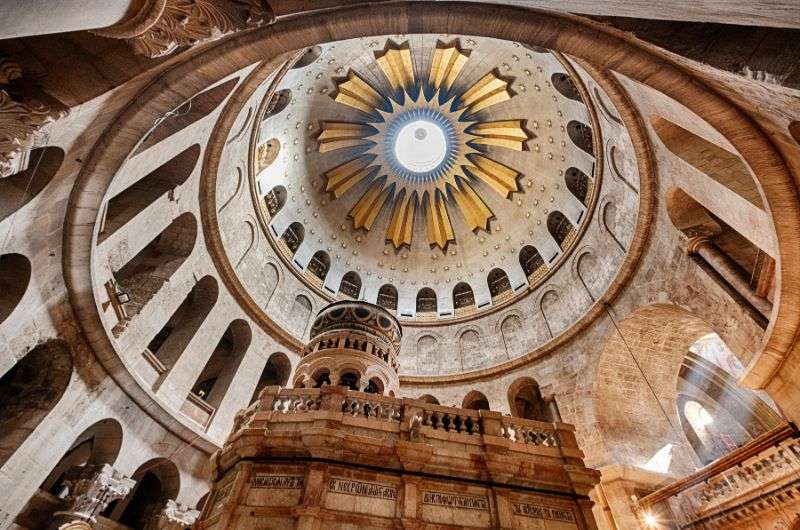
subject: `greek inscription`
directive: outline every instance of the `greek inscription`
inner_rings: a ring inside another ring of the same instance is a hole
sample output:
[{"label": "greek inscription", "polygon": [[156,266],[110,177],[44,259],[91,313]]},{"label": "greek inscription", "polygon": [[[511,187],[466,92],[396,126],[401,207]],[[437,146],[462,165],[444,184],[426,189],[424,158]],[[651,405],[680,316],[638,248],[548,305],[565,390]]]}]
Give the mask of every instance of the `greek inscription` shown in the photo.
[{"label": "greek inscription", "polygon": [[424,504],[457,508],[489,511],[489,505],[487,497],[481,496],[473,496],[453,494],[429,491],[424,491],[423,500]]},{"label": "greek inscription", "polygon": [[274,475],[256,474],[252,479],[252,487],[262,489],[301,489],[304,484],[304,476],[286,476]]},{"label": "greek inscription", "polygon": [[572,510],[545,506],[519,502],[512,502],[513,510],[515,515],[539,519],[567,522],[575,522],[574,514]]},{"label": "greek inscription", "polygon": [[392,500],[397,499],[397,491],[396,487],[373,483],[335,478],[330,478],[328,486],[329,492],[340,493],[350,495],[385,499]]}]

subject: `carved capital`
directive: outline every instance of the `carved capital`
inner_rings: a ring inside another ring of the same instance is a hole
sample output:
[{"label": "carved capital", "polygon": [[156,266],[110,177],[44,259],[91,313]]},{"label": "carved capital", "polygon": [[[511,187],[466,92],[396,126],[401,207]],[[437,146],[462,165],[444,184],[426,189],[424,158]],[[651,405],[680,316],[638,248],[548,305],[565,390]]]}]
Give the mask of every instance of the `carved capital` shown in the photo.
[{"label": "carved capital", "polygon": [[[126,38],[136,53],[150,57],[158,57],[170,54],[179,47],[190,46],[214,40],[234,32],[271,23],[275,17],[266,0],[149,0],[136,19],[136,25],[127,24],[121,29],[113,27],[95,31],[97,34],[114,38]],[[134,35],[135,31],[142,31]]]},{"label": "carved capital", "polygon": [[28,151],[37,145],[37,134],[43,126],[67,115],[66,109],[49,101],[43,94],[37,94],[37,89],[24,81],[20,65],[7,57],[0,56],[0,178],[8,177],[27,168]]},{"label": "carved capital", "polygon": [[707,234],[698,234],[691,236],[687,244],[687,252],[690,254],[695,254],[699,252],[701,248],[713,245],[712,244],[711,236]]},{"label": "carved capital", "polygon": [[179,503],[173,500],[168,500],[166,506],[157,514],[151,518],[145,530],[182,530],[187,527],[191,527],[200,514],[200,511]]},{"label": "carved capital", "polygon": [[56,513],[56,515],[73,519],[95,522],[95,516],[107,507],[110,502],[126,497],[135,484],[134,480],[123,475],[108,464],[100,465],[87,465],[71,469],[64,481],[69,491],[67,499],[69,509]]}]

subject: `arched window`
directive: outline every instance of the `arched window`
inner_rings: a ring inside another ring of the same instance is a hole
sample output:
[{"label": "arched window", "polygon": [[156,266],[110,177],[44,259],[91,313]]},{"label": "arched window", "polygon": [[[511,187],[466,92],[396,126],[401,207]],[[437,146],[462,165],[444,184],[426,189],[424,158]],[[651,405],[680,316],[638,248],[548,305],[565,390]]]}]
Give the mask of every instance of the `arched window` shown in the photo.
[{"label": "arched window", "polygon": [[265,204],[270,217],[273,217],[282,209],[286,202],[287,198],[287,189],[283,186],[279,185],[272,188],[264,197]]},{"label": "arched window", "polygon": [[453,289],[453,302],[454,308],[458,314],[466,313],[475,308],[475,299],[473,291],[469,284],[465,282],[459,282]]},{"label": "arched window", "polygon": [[361,292],[362,282],[360,277],[355,271],[350,271],[342,277],[339,289],[339,294],[340,294],[353,299],[358,299]]},{"label": "arched window", "polygon": [[417,399],[426,403],[435,405],[439,405],[440,403],[438,399],[433,396],[429,394],[420,395]]},{"label": "arched window", "polygon": [[554,73],[551,77],[551,81],[553,86],[560,94],[569,99],[582,102],[582,99],[576,85],[570,76],[565,73]]},{"label": "arched window", "polygon": [[462,366],[463,369],[468,370],[476,368],[485,364],[487,360],[487,356],[485,350],[481,346],[481,341],[479,333],[475,330],[470,329],[463,332],[459,338],[459,344]]},{"label": "arched window", "polygon": [[211,276],[204,276],[195,285],[180,305],[150,341],[144,354],[160,376],[167,373],[176,363],[216,303],[218,296],[218,287],[216,279]]},{"label": "arched window", "polygon": [[331,384],[330,373],[328,369],[323,369],[314,374],[312,378],[314,382],[313,388],[320,388]]},{"label": "arched window", "polygon": [[462,403],[462,408],[473,410],[490,410],[488,399],[483,393],[473,390],[466,395]]},{"label": "arched window", "polygon": [[[172,275],[184,262],[194,248],[197,235],[197,221],[192,213],[186,212],[178,217],[136,255],[115,273],[117,298],[121,299],[125,294],[129,300],[123,306],[128,319],[138,314]],[[118,325],[113,330],[116,336],[122,331],[122,326]]]},{"label": "arched window", "polygon": [[293,256],[303,242],[305,233],[303,225],[299,222],[293,222],[284,232],[281,239]]},{"label": "arched window", "polygon": [[373,377],[368,383],[364,390],[365,393],[370,393],[383,395],[384,391],[384,385],[382,381],[377,377]]},{"label": "arched window", "polygon": [[137,482],[125,499],[117,503],[113,510],[109,515],[110,519],[135,530],[141,530],[147,527],[148,523],[166,506],[167,502],[176,498],[180,489],[180,476],[176,465],[170,460],[163,458],[155,458],[144,463],[135,471],[131,478]]},{"label": "arched window", "polygon": [[26,257],[20,254],[12,253],[8,254],[0,255],[0,323],[6,320],[15,309],[24,296],[30,281],[31,275],[31,263]]},{"label": "arched window", "polygon": [[392,311],[396,311],[398,306],[398,293],[396,288],[390,284],[385,284],[378,290],[377,305],[378,305]]},{"label": "arched window", "polygon": [[348,371],[341,374],[338,385],[347,387],[350,390],[358,391],[359,389],[360,375],[355,372]]},{"label": "arched window", "polygon": [[202,426],[207,427],[214,412],[227,392],[243,358],[251,343],[252,333],[249,325],[244,320],[238,319],[232,322],[223,334],[209,359],[194,384],[188,397],[181,411]]},{"label": "arched window", "polygon": [[310,300],[305,295],[299,294],[296,296],[289,315],[288,321],[293,330],[294,334],[300,338],[304,335],[312,310],[312,305]]},{"label": "arched window", "polygon": [[547,270],[544,260],[539,252],[534,246],[526,245],[520,250],[519,257],[520,264],[530,284],[533,285],[544,276]]},{"label": "arched window", "polygon": [[288,106],[292,99],[292,93],[290,89],[283,89],[276,92],[271,96],[269,101],[264,110],[262,121],[264,121],[280,113]]},{"label": "arched window", "polygon": [[488,288],[493,302],[503,299],[511,294],[512,290],[508,276],[502,269],[496,268],[490,271],[487,277]]},{"label": "arched window", "polygon": [[540,301],[539,308],[546,325],[549,334],[551,338],[554,337],[555,331],[560,331],[559,326],[564,323],[552,318],[558,314],[558,306],[560,298],[557,292],[553,290],[548,290],[542,297]]},{"label": "arched window", "polygon": [[0,179],[0,222],[20,209],[37,196],[50,182],[61,166],[64,158],[64,151],[58,147],[48,146],[32,150],[30,154],[27,168],[8,177]]},{"label": "arched window", "polygon": [[173,194],[177,188],[183,185],[192,173],[197,164],[201,150],[199,144],[194,144],[172,158],[127,188],[118,193],[107,202],[104,221],[97,242],[102,242],[142,212],[157,200],[167,194]]},{"label": "arched window", "polygon": [[330,268],[330,256],[326,251],[320,250],[313,255],[307,267],[311,274],[322,282],[327,275]]},{"label": "arched window", "polygon": [[553,211],[548,215],[547,222],[547,227],[550,234],[562,250],[566,250],[570,246],[576,235],[575,230],[571,222],[567,219],[565,215],[559,211]]},{"label": "arched window", "polygon": [[320,56],[322,52],[322,48],[318,45],[308,48],[293,65],[291,69],[297,69],[302,68],[311,64],[317,60]]},{"label": "arched window", "polygon": [[270,138],[265,142],[258,145],[256,150],[255,161],[255,170],[257,174],[268,167],[277,159],[281,149],[281,142],[276,138]]},{"label": "arched window", "polygon": [[582,204],[586,205],[592,186],[591,180],[585,173],[574,167],[569,167],[565,173],[565,181],[567,188]]},{"label": "arched window", "polygon": [[526,377],[517,380],[511,385],[508,392],[509,404],[512,415],[517,417],[539,421],[548,422],[556,421],[541,394],[538,384],[531,378]]},{"label": "arched window", "polygon": [[576,146],[592,156],[594,156],[594,151],[592,133],[591,127],[581,122],[574,120],[567,123],[567,132],[570,139]]},{"label": "arched window", "polygon": [[439,372],[440,360],[438,342],[436,338],[430,335],[424,335],[417,340],[416,348],[417,360],[417,369],[420,374],[435,374]]},{"label": "arched window", "polygon": [[430,288],[424,287],[418,293],[416,299],[416,313],[426,315],[437,314],[438,308],[437,298],[435,292]]},{"label": "arched window", "polygon": [[239,78],[234,78],[217,85],[197,94],[174,109],[164,113],[161,119],[155,120],[156,125],[143,140],[134,153],[135,155],[140,153],[196,122],[216,109],[234,88],[238,82]]},{"label": "arched window", "polygon": [[263,389],[268,386],[278,386],[285,387],[288,381],[291,370],[291,363],[286,354],[277,351],[270,356],[261,374],[250,401],[251,404],[256,400]]},{"label": "arched window", "polygon": [[59,340],[50,340],[35,347],[0,377],[0,468],[13,453],[33,432],[38,425],[59,401],[66,389],[73,371],[73,363],[68,344]]}]

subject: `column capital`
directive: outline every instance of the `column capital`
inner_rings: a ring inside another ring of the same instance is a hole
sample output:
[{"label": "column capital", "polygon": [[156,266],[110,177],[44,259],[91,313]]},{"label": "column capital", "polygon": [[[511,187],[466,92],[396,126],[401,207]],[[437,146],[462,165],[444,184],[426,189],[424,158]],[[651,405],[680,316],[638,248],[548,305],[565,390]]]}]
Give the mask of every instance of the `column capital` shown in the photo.
[{"label": "column capital", "polygon": [[108,464],[90,465],[72,468],[67,474],[64,482],[69,492],[67,499],[68,509],[56,512],[55,516],[94,523],[96,515],[104,510],[110,502],[126,497],[135,484],[134,480],[120,473]]},{"label": "column capital", "polygon": [[135,53],[153,58],[168,55],[181,46],[191,46],[216,39],[241,30],[271,23],[275,18],[267,0],[142,0],[142,5],[135,15],[119,24],[93,32],[102,36],[126,40],[132,47]]},{"label": "column capital", "polygon": [[687,245],[687,253],[691,254],[695,254],[699,252],[701,248],[710,247],[712,243],[711,235],[706,233],[698,233],[698,234],[689,235],[689,239]]},{"label": "column capital", "polygon": [[200,511],[170,499],[162,510],[152,517],[146,526],[146,530],[183,530],[184,528],[191,527],[200,514]]}]

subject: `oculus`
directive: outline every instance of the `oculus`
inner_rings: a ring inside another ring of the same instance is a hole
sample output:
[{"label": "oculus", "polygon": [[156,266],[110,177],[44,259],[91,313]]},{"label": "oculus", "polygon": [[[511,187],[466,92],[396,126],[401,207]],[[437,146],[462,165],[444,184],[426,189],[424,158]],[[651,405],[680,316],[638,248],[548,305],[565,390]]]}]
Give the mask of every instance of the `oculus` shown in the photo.
[{"label": "oculus", "polygon": [[355,228],[369,231],[381,210],[390,204],[391,215],[385,238],[397,248],[411,245],[417,216],[424,218],[428,244],[444,250],[455,238],[451,217],[453,209],[460,212],[470,229],[488,231],[493,212],[481,197],[479,182],[506,199],[519,190],[520,172],[491,158],[487,146],[523,151],[531,136],[524,127],[524,120],[483,121],[481,111],[514,97],[508,82],[492,69],[469,87],[457,81],[470,56],[455,43],[438,43],[434,50],[429,71],[418,79],[409,43],[398,44],[390,41],[382,52],[376,54],[375,61],[388,82],[386,86],[374,86],[351,70],[337,85],[333,98],[339,103],[357,110],[361,119],[347,122],[323,121],[317,138],[321,154],[345,148],[353,154],[347,160],[324,173],[326,191],[336,200],[360,183],[361,195],[348,214]]}]

